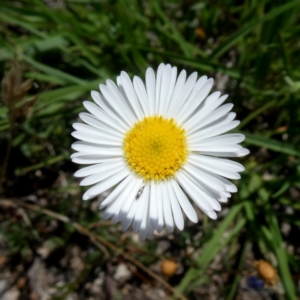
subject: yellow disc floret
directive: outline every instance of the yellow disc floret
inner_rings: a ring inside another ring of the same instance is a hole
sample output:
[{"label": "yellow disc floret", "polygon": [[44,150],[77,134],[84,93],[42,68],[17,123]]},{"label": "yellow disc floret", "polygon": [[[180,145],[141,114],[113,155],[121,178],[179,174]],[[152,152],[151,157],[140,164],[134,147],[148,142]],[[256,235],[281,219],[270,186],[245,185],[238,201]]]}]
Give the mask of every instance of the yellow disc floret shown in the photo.
[{"label": "yellow disc floret", "polygon": [[159,181],[171,178],[187,159],[187,151],[186,134],[185,130],[175,123],[173,119],[168,119],[154,115],[156,116],[147,117],[135,124],[126,134],[124,140],[124,152],[125,158],[130,168],[139,176],[148,181],[153,180]]}]

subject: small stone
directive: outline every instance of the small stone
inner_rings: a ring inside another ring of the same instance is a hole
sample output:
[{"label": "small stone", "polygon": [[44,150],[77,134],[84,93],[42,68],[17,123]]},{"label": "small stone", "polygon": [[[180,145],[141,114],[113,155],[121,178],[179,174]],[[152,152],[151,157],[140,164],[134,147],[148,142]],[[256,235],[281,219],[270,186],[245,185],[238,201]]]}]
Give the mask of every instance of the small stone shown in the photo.
[{"label": "small stone", "polygon": [[177,263],[171,260],[166,260],[162,262],[161,269],[162,274],[168,277],[170,277],[174,275],[177,269]]},{"label": "small stone", "polygon": [[265,261],[261,260],[256,263],[257,271],[260,277],[266,281],[268,281],[268,282],[276,280],[277,276],[276,270],[275,269],[272,265]]},{"label": "small stone", "polygon": [[27,281],[27,278],[26,277],[22,277],[17,281],[17,285],[18,289],[23,289],[24,288]]},{"label": "small stone", "polygon": [[131,271],[127,268],[126,264],[122,263],[120,264],[119,264],[114,275],[114,279],[117,281],[122,282],[123,280],[123,282],[130,278],[132,275]]}]

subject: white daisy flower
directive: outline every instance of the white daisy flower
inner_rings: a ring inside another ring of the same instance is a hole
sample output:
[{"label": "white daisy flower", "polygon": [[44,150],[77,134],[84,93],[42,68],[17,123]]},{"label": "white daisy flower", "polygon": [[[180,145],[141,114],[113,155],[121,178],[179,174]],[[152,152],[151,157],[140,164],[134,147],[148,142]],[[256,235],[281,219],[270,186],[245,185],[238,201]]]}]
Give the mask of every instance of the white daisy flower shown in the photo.
[{"label": "white daisy flower", "polygon": [[217,218],[215,211],[221,211],[220,202],[226,202],[233,192],[237,191],[236,186],[226,179],[241,179],[238,173],[245,169],[240,163],[218,157],[237,157],[246,155],[250,152],[239,145],[245,138],[243,134],[223,134],[239,125],[239,121],[234,120],[236,114],[230,111],[234,104],[221,104],[227,99],[227,95],[221,96],[221,92],[214,92],[208,96],[213,85],[213,79],[203,76],[198,79],[196,71],[188,77],[186,71],[182,70],[177,78],[177,68],[170,65],[160,64],[156,74],[151,67],[146,70],[145,85],[142,79],[136,76],[131,80],[126,72],[122,72],[117,78],[117,84],[110,80],[106,80],[106,85],[100,84],[100,93],[92,90],[91,95],[96,104],[87,101],[83,103],[89,113],[80,113],[80,118],[87,124],[77,123],[72,124],[75,130],[72,135],[79,140],[71,146],[77,152],[71,155],[72,161],[79,164],[91,164],[74,173],[76,177],[85,177],[79,185],[85,186],[94,185],[83,194],[83,200],[88,200],[115,186],[115,188],[101,204],[99,208],[104,209],[104,219],[112,218],[113,222],[123,221],[123,231],[127,230],[132,223],[133,232],[138,232],[141,240],[153,234],[154,230],[160,232],[165,225],[170,232],[176,227],[181,231],[184,227],[184,214],[193,222],[197,222],[197,215],[189,199],[193,201],[206,214],[213,219]]}]

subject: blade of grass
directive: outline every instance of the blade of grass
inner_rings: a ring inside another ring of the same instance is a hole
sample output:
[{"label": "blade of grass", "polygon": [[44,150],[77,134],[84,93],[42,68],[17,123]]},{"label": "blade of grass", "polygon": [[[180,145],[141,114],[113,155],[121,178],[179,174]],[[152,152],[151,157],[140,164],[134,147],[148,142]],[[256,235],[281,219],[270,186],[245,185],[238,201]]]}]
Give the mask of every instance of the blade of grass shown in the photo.
[{"label": "blade of grass", "polygon": [[91,51],[90,50],[86,43],[83,41],[76,35],[69,32],[63,33],[64,37],[65,36],[73,42],[82,52],[87,59],[94,65],[99,65],[99,60],[95,54]]},{"label": "blade of grass", "polygon": [[284,286],[286,294],[287,299],[292,300],[296,299],[295,288],[290,272],[288,264],[287,254],[285,249],[283,248],[280,230],[279,230],[277,222],[278,221],[269,223],[269,229],[265,226],[261,226],[261,231],[269,246],[274,253],[276,257],[280,273],[280,277]]},{"label": "blade of grass", "polygon": [[[199,266],[203,271],[216,254],[229,240],[228,237],[222,244],[220,241],[224,233],[243,207],[243,204],[238,204],[231,208],[230,212],[228,214],[220,224],[216,231],[214,233],[211,239],[206,243],[202,252],[198,259],[196,261]],[[178,289],[180,292],[184,292],[188,287],[197,277],[200,271],[200,269],[190,268],[179,284]],[[237,233],[236,230],[240,230],[244,225],[246,221],[241,219],[238,225],[231,232]]]},{"label": "blade of grass", "polygon": [[36,61],[28,56],[23,54],[20,54],[21,58],[28,63],[39,70],[51,76],[60,78],[62,80],[67,84],[68,83],[75,83],[81,85],[87,84],[85,83],[87,82],[74,76],[66,73],[62,71],[46,65]]},{"label": "blade of grass", "polygon": [[[187,291],[195,289],[199,286],[199,277],[204,276],[204,275],[209,264],[220,251],[233,240],[233,239],[244,227],[246,223],[246,219],[245,218],[241,218],[235,225],[231,232],[229,234],[227,238],[222,241],[214,248],[212,248],[208,256],[204,259],[200,261],[200,264],[198,261],[199,267],[199,269],[195,270],[195,278],[193,282],[190,282],[190,284],[187,290]],[[202,258],[202,255],[199,256]]]},{"label": "blade of grass", "polygon": [[280,272],[281,278],[287,295],[290,300],[296,299],[295,289],[288,264],[288,259],[286,249],[283,248],[283,243],[280,229],[278,225],[278,221],[276,217],[273,212],[272,214],[271,212],[267,215],[267,219],[269,219],[269,226],[271,233],[274,238],[274,242],[272,244],[274,248],[274,251],[276,255]]},{"label": "blade of grass", "polygon": [[254,145],[254,146],[263,147],[267,148],[267,149],[282,153],[284,154],[296,156],[300,157],[300,150],[296,149],[293,145],[282,142],[272,139],[256,134],[251,134],[246,132],[242,132],[246,137],[245,144]]},{"label": "blade of grass", "polygon": [[248,116],[244,118],[242,122],[240,124],[238,128],[239,130],[241,129],[250,122],[268,109],[272,107],[277,107],[278,101],[276,100],[274,100],[267,103],[263,106],[249,114]]},{"label": "blade of grass", "polygon": [[160,55],[167,58],[168,60],[182,64],[198,69],[203,71],[218,72],[228,75],[233,78],[238,79],[240,75],[239,74],[239,70],[231,68],[225,68],[227,67],[221,64],[209,62],[208,60],[202,59],[198,59],[188,58],[177,53],[172,52],[168,51],[163,51],[148,47],[143,47],[136,45],[128,45],[127,43],[126,47],[135,47],[142,50],[146,52],[151,52],[151,53]]},{"label": "blade of grass", "polygon": [[209,58],[210,60],[214,60],[218,58],[224,53],[228,50],[237,42],[254,28],[259,25],[267,21],[269,21],[281,14],[296,7],[300,5],[300,0],[297,0],[289,2],[277,7],[271,11],[267,13],[261,18],[252,21],[245,25],[233,34],[222,44],[215,50]]},{"label": "blade of grass", "polygon": [[[238,289],[242,276],[239,272],[238,274],[236,274],[233,282],[231,285],[230,291],[227,298],[225,299],[231,300],[235,299],[236,293]],[[243,246],[242,251],[238,265],[238,271],[241,271],[243,268],[245,263],[248,245],[249,241],[247,240],[246,240]]]},{"label": "blade of grass", "polygon": [[[181,49],[185,56],[186,57],[190,57],[190,59],[193,55],[193,49],[195,52],[193,45],[187,43],[186,41],[180,32],[171,21],[168,16],[164,13],[159,4],[159,3],[163,3],[161,2],[155,1],[151,1],[151,4],[155,12],[161,19],[171,30],[175,40],[177,41]],[[201,50],[197,49],[198,54],[200,54],[204,57],[208,56],[203,52]]]},{"label": "blade of grass", "polygon": [[36,29],[37,28],[30,24],[29,24],[26,22],[21,20],[19,16],[14,17],[10,15],[3,13],[0,12],[0,19],[6,22],[11,24],[15,24],[20,26],[31,32],[37,36],[41,38],[46,38],[47,36],[46,34]]},{"label": "blade of grass", "polygon": [[27,174],[29,172],[42,168],[47,167],[51,165],[61,161],[67,158],[63,155],[58,155],[58,156],[50,158],[43,162],[30,166],[25,168],[19,169],[16,170],[16,175],[18,176]]}]

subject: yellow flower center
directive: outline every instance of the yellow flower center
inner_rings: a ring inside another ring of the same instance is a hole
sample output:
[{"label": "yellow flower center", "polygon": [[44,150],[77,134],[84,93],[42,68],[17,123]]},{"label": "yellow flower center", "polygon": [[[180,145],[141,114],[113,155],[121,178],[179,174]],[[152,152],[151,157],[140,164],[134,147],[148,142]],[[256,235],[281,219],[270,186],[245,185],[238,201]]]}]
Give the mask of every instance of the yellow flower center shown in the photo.
[{"label": "yellow flower center", "polygon": [[125,158],[130,168],[139,176],[148,181],[151,180],[159,181],[171,178],[187,159],[187,151],[186,134],[185,130],[175,123],[173,119],[167,119],[157,115],[149,117],[145,117],[142,121],[137,122],[126,134],[124,140],[124,150]]}]

